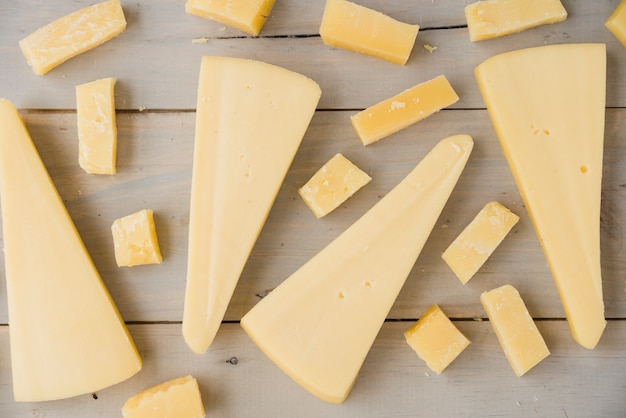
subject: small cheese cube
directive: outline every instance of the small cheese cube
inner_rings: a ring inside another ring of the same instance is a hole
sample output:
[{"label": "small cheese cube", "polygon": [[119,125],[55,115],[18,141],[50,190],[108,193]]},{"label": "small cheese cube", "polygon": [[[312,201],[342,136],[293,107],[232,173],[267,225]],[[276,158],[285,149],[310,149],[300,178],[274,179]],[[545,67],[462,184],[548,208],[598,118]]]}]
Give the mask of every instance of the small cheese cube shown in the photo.
[{"label": "small cheese cube", "polygon": [[79,10],[60,18],[41,28],[24,38],[18,43],[28,63],[36,74],[42,75],[71,58],[104,43],[122,33],[126,28],[126,22],[120,0],[108,0]]},{"label": "small cheese cube", "polygon": [[407,342],[420,358],[426,362],[427,366],[438,374],[441,374],[444,370],[470,343],[470,342],[458,329],[450,320],[438,305],[434,305],[426,311],[418,321],[410,328],[403,333]]},{"label": "small cheese cube", "polygon": [[617,38],[626,48],[626,2],[622,1],[617,7],[605,23],[605,25]]},{"label": "small cheese cube", "polygon": [[443,108],[452,105],[460,99],[444,75],[441,75],[435,78],[417,85],[351,116],[351,121],[353,126],[364,145],[368,145],[409,126],[435,113]]},{"label": "small cheese cube", "polygon": [[78,134],[79,142],[79,166],[88,173],[97,174],[115,174],[116,168],[117,133],[114,94],[115,78],[105,78],[77,86],[76,90]]},{"label": "small cheese cube", "polygon": [[485,206],[450,245],[442,255],[442,257],[463,284],[467,283],[480,268],[517,222],[520,218],[498,202],[490,202]]},{"label": "small cheese cube", "polygon": [[185,7],[187,13],[193,15],[216,21],[235,28],[253,36],[257,36],[260,32],[268,17],[276,0],[240,0],[236,1],[228,0],[187,0]]},{"label": "small cheese cube", "polygon": [[318,219],[329,213],[340,205],[371,180],[371,177],[361,170],[344,156],[338,153],[316,172],[306,184],[297,191]]},{"label": "small cheese cube", "polygon": [[189,375],[182,377],[176,378],[145,390],[129,399],[123,406],[121,410],[123,418],[205,418],[205,411],[196,379]]},{"label": "small cheese cube", "polygon": [[320,35],[323,42],[327,45],[344,49],[386,60],[396,64],[403,65],[407,62],[414,45],[419,26],[400,22],[379,12],[345,0],[327,0],[320,28]]},{"label": "small cheese cube", "polygon": [[161,263],[162,257],[159,248],[153,216],[153,211],[149,210],[141,210],[125,217],[115,220],[111,228],[113,236],[116,261],[119,267],[126,266],[130,267],[137,265]]},{"label": "small cheese cube", "polygon": [[465,11],[470,37],[472,42],[500,37],[542,25],[564,21],[567,17],[567,13],[560,0],[484,0],[467,5]]},{"label": "small cheese cube", "polygon": [[550,354],[543,338],[528,311],[517,289],[510,285],[504,286],[482,293],[480,299],[509,363],[518,377],[523,375]]}]

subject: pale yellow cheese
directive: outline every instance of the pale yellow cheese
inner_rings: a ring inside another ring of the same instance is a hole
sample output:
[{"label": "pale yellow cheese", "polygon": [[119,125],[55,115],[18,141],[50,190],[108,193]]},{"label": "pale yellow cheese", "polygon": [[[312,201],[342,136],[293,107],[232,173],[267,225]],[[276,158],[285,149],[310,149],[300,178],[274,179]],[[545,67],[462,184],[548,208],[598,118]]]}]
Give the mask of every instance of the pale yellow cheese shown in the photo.
[{"label": "pale yellow cheese", "polygon": [[513,227],[520,218],[498,202],[488,202],[471,222],[457,237],[443,253],[442,257],[463,284],[467,283],[485,262]]},{"label": "pale yellow cheese", "polygon": [[187,283],[183,319],[183,335],[190,348],[197,353],[205,353],[215,336],[241,273],[313,115],[321,95],[320,87],[311,79],[283,68],[257,61],[222,57],[204,57],[201,64],[197,103],[195,141],[191,191]]},{"label": "pale yellow cheese", "polygon": [[614,35],[622,44],[622,45],[626,47],[626,2],[622,1],[616,8],[608,19],[605,23],[605,25]]},{"label": "pale yellow cheese", "polygon": [[176,378],[147,389],[129,399],[123,406],[121,410],[123,418],[205,418],[205,411],[197,380],[188,374],[187,376]]},{"label": "pale yellow cheese", "polygon": [[491,119],[548,261],[574,338],[584,347],[594,348],[602,335],[605,325],[600,260],[600,215],[606,84],[606,49],[604,44],[564,44],[538,47],[510,52],[490,58],[476,68],[475,73]]},{"label": "pale yellow cheese", "polygon": [[411,125],[435,113],[443,108],[452,105],[460,99],[444,75],[441,75],[432,79],[414,86],[394,96],[384,100],[352,116],[351,122],[363,144],[368,145],[373,143]]},{"label": "pale yellow cheese", "polygon": [[255,36],[259,34],[269,15],[276,0],[187,0],[185,4],[185,9],[187,13],[193,15],[216,21],[240,30],[248,34]]},{"label": "pale yellow cheese", "polygon": [[327,0],[320,28],[320,35],[323,42],[327,45],[352,51],[382,59],[400,65],[406,64],[413,48],[420,25],[412,25],[398,21],[377,11],[365,7],[345,0]]},{"label": "pale yellow cheese", "polygon": [[480,299],[509,363],[517,376],[520,377],[544,359],[550,354],[543,338],[528,311],[518,291],[511,285],[504,286],[482,293]]},{"label": "pale yellow cheese", "polygon": [[76,86],[77,118],[79,145],[79,164],[82,169],[91,174],[116,174],[117,133],[114,94],[115,78],[105,78]]},{"label": "pale yellow cheese", "polygon": [[149,264],[157,264],[162,262],[162,257],[160,252],[152,210],[141,210],[139,211],[114,221],[111,228],[114,242],[114,248],[116,261],[118,266],[130,266]]},{"label": "pale yellow cheese", "polygon": [[126,22],[120,0],[108,0],[79,10],[58,19],[39,29],[22,39],[19,43],[22,51],[28,63],[36,74],[43,75],[69,59],[98,46],[122,33],[126,28]]},{"label": "pale yellow cheese", "polygon": [[507,35],[542,25],[560,22],[567,18],[567,13],[560,0],[483,0],[465,6],[465,14],[471,42],[490,39]]},{"label": "pale yellow cheese", "polygon": [[426,362],[427,366],[438,374],[441,374],[449,365],[471,343],[457,328],[441,309],[438,305],[434,305],[426,311],[418,321],[410,328],[405,331],[404,335],[407,342],[420,358]]},{"label": "pale yellow cheese", "polygon": [[0,185],[9,322],[11,361],[14,397],[18,401],[40,401],[64,398],[97,391],[129,378],[141,369],[141,360],[127,329],[99,275],[42,162],[16,109],[8,100],[0,99]]},{"label": "pale yellow cheese", "polygon": [[344,202],[361,188],[371,181],[371,177],[361,170],[343,155],[338,153],[319,169],[298,191],[300,195],[318,219],[328,214]]},{"label": "pale yellow cheese", "polygon": [[390,309],[412,268],[455,185],[467,161],[473,145],[471,137],[464,135],[456,135],[442,140],[431,151],[398,185],[357,221],[254,306],[241,320],[242,327],[263,352],[287,374],[311,393],[328,402],[339,403],[346,399],[362,365]]}]

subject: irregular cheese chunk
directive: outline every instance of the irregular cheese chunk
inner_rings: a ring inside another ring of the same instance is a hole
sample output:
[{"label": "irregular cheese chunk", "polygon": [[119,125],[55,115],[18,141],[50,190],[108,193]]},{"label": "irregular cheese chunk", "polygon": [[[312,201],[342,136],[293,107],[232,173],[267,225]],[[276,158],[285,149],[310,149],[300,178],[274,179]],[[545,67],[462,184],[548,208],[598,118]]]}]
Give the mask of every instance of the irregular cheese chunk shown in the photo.
[{"label": "irregular cheese chunk", "polygon": [[429,368],[439,374],[471,343],[457,328],[441,309],[438,305],[434,305],[426,311],[418,321],[410,328],[404,332],[405,339],[421,359],[425,361]]},{"label": "irregular cheese chunk", "polygon": [[401,22],[374,10],[365,7],[345,0],[327,0],[320,28],[320,35],[323,42],[327,45],[353,51],[385,60],[401,65],[406,64],[413,48],[420,26]]},{"label": "irregular cheese chunk", "polygon": [[108,0],[79,10],[60,18],[28,35],[19,42],[22,51],[28,63],[36,74],[43,75],[69,59],[100,45],[122,33],[126,28],[126,22],[120,0]]},{"label": "irregular cheese chunk", "polygon": [[189,375],[182,377],[176,378],[145,390],[129,399],[123,406],[121,410],[123,418],[205,418],[205,411],[196,379]]},{"label": "irregular cheese chunk", "polygon": [[472,221],[450,245],[442,255],[442,257],[463,284],[467,283],[485,262],[513,227],[520,218],[498,202],[490,202],[485,205]]},{"label": "irregular cheese chunk", "polygon": [[467,161],[473,145],[471,137],[464,135],[456,135],[442,140],[398,185],[357,221],[254,306],[241,320],[242,327],[263,352],[287,374],[311,393],[328,402],[339,403],[346,399],[362,365],[389,311],[413,266],[454,187]]},{"label": "irregular cheese chunk", "polygon": [[626,47],[626,2],[622,1],[617,7],[605,23],[605,25],[614,35],[622,44],[622,45]]},{"label": "irregular cheese chunk", "polygon": [[542,25],[564,21],[567,17],[567,13],[560,0],[482,0],[465,6],[465,13],[471,42],[490,39],[507,35]]},{"label": "irregular cheese chunk", "polygon": [[125,217],[115,220],[111,227],[114,243],[115,258],[118,266],[130,266],[149,264],[162,263],[162,257],[160,252],[152,210],[141,210]]},{"label": "irregular cheese chunk", "polygon": [[510,52],[490,58],[476,68],[475,73],[490,116],[506,157],[531,218],[555,280],[573,336],[582,346],[591,349],[596,346],[606,325],[604,313],[600,260],[600,214],[605,108],[606,76],[606,49],[604,44],[565,44],[545,46]]},{"label": "irregular cheese chunk", "polygon": [[186,0],[185,9],[187,13],[193,15],[216,21],[240,30],[248,34],[255,36],[259,34],[269,15],[276,0]]},{"label": "irregular cheese chunk", "polygon": [[371,181],[371,177],[361,170],[340,153],[338,153],[319,169],[307,183],[301,187],[298,191],[300,195],[308,206],[313,212],[318,219],[325,216],[344,202],[361,188]]},{"label": "irregular cheese chunk", "polygon": [[309,78],[282,68],[256,61],[222,57],[203,57],[201,66],[198,93],[194,155],[191,190],[187,284],[183,320],[183,335],[190,348],[197,353],[205,353],[214,338],[245,264],[313,115],[321,95],[320,87]]},{"label": "irregular cheese chunk", "polygon": [[550,354],[543,338],[528,311],[518,291],[511,285],[504,286],[482,293],[480,299],[509,363],[518,377],[523,375]]},{"label": "irregular cheese chunk", "polygon": [[77,118],[79,145],[79,164],[82,169],[91,174],[116,174],[116,166],[117,134],[114,93],[115,78],[106,78],[76,86],[77,112]]},{"label": "irregular cheese chunk", "polygon": [[100,390],[129,378],[141,369],[141,360],[129,333],[82,242],[43,164],[15,107],[8,100],[0,99],[0,193],[1,197],[12,372],[15,401],[42,401],[71,397]]},{"label": "irregular cheese chunk", "polygon": [[455,103],[460,99],[444,75],[441,75],[435,78],[417,85],[351,116],[352,124],[363,144],[368,145],[409,126],[433,114],[442,109]]}]

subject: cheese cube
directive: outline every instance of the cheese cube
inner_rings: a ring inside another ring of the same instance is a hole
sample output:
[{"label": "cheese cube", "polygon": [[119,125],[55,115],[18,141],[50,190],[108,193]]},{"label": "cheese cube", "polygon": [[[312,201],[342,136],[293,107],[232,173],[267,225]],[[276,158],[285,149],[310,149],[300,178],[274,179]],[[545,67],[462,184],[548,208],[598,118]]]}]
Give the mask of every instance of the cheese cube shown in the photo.
[{"label": "cheese cube", "polygon": [[442,257],[454,272],[463,284],[467,283],[480,268],[518,221],[519,217],[498,202],[490,202],[484,206],[472,221],[450,245],[442,255]]},{"label": "cheese cube", "polygon": [[116,166],[117,133],[114,94],[115,78],[105,78],[76,86],[77,116],[79,147],[79,166],[88,173],[97,174],[115,174]]},{"label": "cheese cube", "polygon": [[104,43],[122,33],[126,28],[126,22],[120,0],[108,0],[79,10],[60,18],[37,30],[21,40],[19,44],[28,63],[36,74],[42,75],[71,58]]},{"label": "cheese cube", "polygon": [[297,191],[318,219],[325,216],[344,202],[362,187],[371,181],[371,177],[361,170],[340,153],[338,153],[332,158],[312,176],[310,180]]},{"label": "cheese cube", "polygon": [[523,375],[550,354],[543,338],[528,311],[518,291],[511,285],[504,286],[482,293],[480,299],[509,363],[518,377]]},{"label": "cheese cube", "polygon": [[605,23],[605,25],[617,38],[626,48],[626,2],[622,1],[617,7]]},{"label": "cheese cube", "polygon": [[119,267],[126,266],[130,267],[137,265],[161,263],[162,257],[159,248],[153,216],[153,210],[141,210],[125,217],[115,220],[112,226],[112,231],[114,242],[115,258]]},{"label": "cheese cube", "polygon": [[429,368],[439,374],[471,343],[458,329],[440,308],[438,305],[434,305],[426,311],[418,321],[410,328],[403,333],[407,342],[420,358],[425,361]]},{"label": "cheese cube", "polygon": [[417,85],[351,116],[352,124],[363,144],[368,145],[409,126],[435,113],[443,108],[452,105],[460,99],[444,75],[441,75],[435,78]]},{"label": "cheese cube", "polygon": [[260,32],[268,17],[276,0],[240,0],[236,1],[228,0],[187,0],[185,7],[187,13],[193,15],[216,21],[235,28],[253,36],[257,36]]},{"label": "cheese cube", "polygon": [[396,64],[403,65],[407,62],[414,45],[419,26],[400,22],[381,13],[345,0],[327,0],[320,28],[320,35],[323,42],[327,45],[352,51],[389,61]]},{"label": "cheese cube", "polygon": [[205,418],[205,411],[196,379],[189,375],[182,377],[176,378],[145,390],[129,399],[123,406],[121,410],[123,418]]},{"label": "cheese cube", "polygon": [[500,37],[542,25],[564,21],[567,17],[567,12],[559,0],[483,0],[465,6],[465,13],[470,36],[472,42]]}]

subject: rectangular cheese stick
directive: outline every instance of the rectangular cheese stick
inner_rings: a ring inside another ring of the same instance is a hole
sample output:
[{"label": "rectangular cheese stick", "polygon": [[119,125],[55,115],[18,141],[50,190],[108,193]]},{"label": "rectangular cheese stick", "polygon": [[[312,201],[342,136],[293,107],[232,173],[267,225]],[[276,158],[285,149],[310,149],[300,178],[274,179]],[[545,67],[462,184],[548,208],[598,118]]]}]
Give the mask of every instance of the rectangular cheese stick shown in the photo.
[{"label": "rectangular cheese stick", "polygon": [[266,21],[276,0],[187,0],[185,4],[185,9],[187,13],[193,15],[216,21],[240,30],[250,35],[257,36],[260,32]]}]

